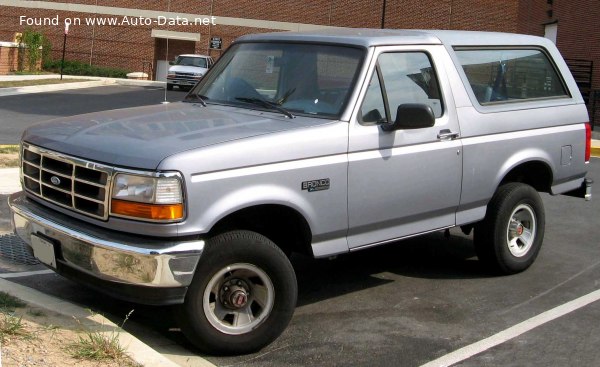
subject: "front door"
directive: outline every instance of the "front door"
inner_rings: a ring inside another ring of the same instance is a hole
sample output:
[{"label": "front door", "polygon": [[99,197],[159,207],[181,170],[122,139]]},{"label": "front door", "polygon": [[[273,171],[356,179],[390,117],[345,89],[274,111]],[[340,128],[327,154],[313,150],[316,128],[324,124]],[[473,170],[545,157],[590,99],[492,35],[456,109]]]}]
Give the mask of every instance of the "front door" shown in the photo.
[{"label": "front door", "polygon": [[[462,152],[457,118],[449,83],[444,72],[444,65],[437,65],[434,61],[448,56],[442,46],[404,47],[379,47],[374,54],[376,64],[368,77],[369,83],[356,116],[350,123],[348,197],[349,226],[348,241],[350,248],[367,246],[455,225],[455,214],[460,199],[462,171]],[[388,132],[382,130],[380,125],[395,120],[398,105],[416,103],[430,105],[436,118],[434,127],[399,130]]]}]

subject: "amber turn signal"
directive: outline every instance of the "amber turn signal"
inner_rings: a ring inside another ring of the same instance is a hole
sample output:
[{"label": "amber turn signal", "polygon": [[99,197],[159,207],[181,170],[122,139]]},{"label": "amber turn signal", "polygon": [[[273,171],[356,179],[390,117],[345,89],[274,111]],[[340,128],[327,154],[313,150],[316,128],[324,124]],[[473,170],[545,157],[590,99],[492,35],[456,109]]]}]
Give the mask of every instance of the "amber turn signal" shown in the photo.
[{"label": "amber turn signal", "polygon": [[114,214],[138,218],[153,220],[160,220],[169,221],[181,219],[183,218],[183,204],[152,204],[133,202],[113,199],[111,205],[111,213]]}]

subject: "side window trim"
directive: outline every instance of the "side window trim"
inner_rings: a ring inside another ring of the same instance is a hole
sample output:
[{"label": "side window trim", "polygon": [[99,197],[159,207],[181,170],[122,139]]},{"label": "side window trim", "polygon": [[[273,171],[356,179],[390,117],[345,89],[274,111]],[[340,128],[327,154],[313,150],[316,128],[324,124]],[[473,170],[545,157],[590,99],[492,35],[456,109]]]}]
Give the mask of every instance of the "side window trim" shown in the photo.
[{"label": "side window trim", "polygon": [[390,123],[391,116],[388,97],[387,95],[387,91],[385,85],[385,83],[379,62],[377,61],[375,68],[375,72],[377,75],[379,81],[380,87],[380,93],[381,93],[384,105],[385,117],[385,122]]}]

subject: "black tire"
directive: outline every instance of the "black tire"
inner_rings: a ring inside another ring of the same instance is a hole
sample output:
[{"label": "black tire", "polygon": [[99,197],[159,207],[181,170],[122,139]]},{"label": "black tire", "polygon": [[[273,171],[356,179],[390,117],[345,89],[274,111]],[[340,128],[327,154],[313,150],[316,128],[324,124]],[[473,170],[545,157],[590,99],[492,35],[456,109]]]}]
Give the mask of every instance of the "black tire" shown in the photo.
[{"label": "black tire", "polygon": [[[208,241],[187,293],[184,304],[179,307],[177,311],[181,329],[191,343],[205,353],[226,355],[251,353],[259,350],[273,341],[283,332],[291,320],[297,300],[297,282],[293,268],[285,254],[269,239],[257,233],[239,230],[223,233],[212,238]],[[233,325],[236,318],[240,320],[241,327]],[[238,309],[233,304],[239,301]]]},{"label": "black tire", "polygon": [[508,183],[500,187],[495,193],[487,207],[486,218],[475,227],[474,241],[476,252],[480,260],[484,262],[491,270],[504,274],[512,274],[524,271],[534,262],[542,246],[545,227],[545,215],[542,201],[537,191],[531,186],[521,183]]},{"label": "black tire", "polygon": [[173,90],[174,85],[172,84],[167,83],[167,90],[171,91],[172,90]]}]

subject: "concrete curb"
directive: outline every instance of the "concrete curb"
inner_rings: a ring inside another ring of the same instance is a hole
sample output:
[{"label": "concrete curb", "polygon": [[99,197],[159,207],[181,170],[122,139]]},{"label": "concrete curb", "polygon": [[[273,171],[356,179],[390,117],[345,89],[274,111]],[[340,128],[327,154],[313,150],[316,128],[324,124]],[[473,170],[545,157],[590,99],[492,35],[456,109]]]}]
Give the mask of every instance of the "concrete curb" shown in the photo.
[{"label": "concrete curb", "polygon": [[[38,93],[56,91],[78,89],[87,88],[110,85],[136,86],[141,87],[149,86],[150,87],[164,87],[166,83],[159,81],[153,81],[129,79],[111,78],[106,78],[79,76],[64,76],[64,79],[91,79],[92,81],[55,84],[6,88],[0,88],[0,97],[24,94]],[[57,79],[61,76],[49,75],[45,75],[47,79]],[[25,79],[15,78],[12,80],[28,80],[43,79],[41,78],[29,78]]]},{"label": "concrete curb", "polygon": [[600,158],[600,140],[592,140],[591,149],[591,156],[598,158]]},{"label": "concrete curb", "polygon": [[126,352],[135,362],[148,367],[156,366],[173,367],[181,367],[179,365],[154,350],[101,315],[97,314],[92,315],[89,311],[81,307],[66,301],[45,294],[36,290],[2,279],[0,279],[0,290],[10,294],[30,304],[70,317],[75,317],[86,325],[110,336],[114,333],[118,334],[120,344],[125,348]]}]

